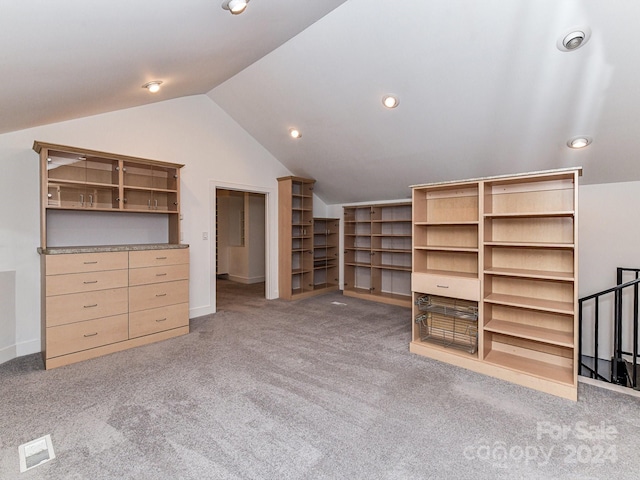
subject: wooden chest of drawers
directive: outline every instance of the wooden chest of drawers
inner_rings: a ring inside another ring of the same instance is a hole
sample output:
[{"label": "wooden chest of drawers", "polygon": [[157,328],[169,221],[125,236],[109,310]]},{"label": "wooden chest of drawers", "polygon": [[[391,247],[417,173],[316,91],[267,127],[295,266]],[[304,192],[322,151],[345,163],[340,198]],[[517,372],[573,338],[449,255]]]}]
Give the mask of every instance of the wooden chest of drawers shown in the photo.
[{"label": "wooden chest of drawers", "polygon": [[46,369],[52,368],[188,333],[189,329],[188,305],[189,291],[189,249],[181,245],[181,248],[137,250],[47,254],[43,255],[43,325],[42,346]]}]

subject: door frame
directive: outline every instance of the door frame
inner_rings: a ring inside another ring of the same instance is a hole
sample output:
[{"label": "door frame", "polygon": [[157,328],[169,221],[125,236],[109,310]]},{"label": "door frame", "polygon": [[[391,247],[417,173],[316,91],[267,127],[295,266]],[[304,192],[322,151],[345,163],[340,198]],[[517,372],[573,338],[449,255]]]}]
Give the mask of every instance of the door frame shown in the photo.
[{"label": "door frame", "polygon": [[213,312],[217,312],[216,285],[216,233],[216,207],[217,201],[216,190],[220,189],[260,194],[264,195],[265,201],[265,299],[278,299],[277,239],[277,196],[275,188],[210,180],[209,184],[210,190],[210,227],[209,231],[213,233],[210,238],[210,293]]}]

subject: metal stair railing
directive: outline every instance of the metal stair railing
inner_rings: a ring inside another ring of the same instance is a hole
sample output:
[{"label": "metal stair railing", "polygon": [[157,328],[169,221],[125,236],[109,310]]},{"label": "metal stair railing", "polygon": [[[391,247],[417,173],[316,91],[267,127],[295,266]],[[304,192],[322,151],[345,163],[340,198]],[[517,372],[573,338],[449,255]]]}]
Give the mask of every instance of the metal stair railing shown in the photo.
[{"label": "metal stair railing", "polygon": [[[617,286],[579,299],[579,358],[581,369],[588,371],[591,378],[627,386],[638,389],[638,367],[637,362],[639,354],[638,343],[639,339],[638,330],[638,298],[640,279],[640,269],[618,267],[617,272]],[[599,370],[600,300],[602,296],[614,293],[614,321],[613,352],[611,368],[609,374],[609,378],[605,377]],[[590,300],[594,300],[594,330],[593,367],[586,364],[583,359],[583,305]],[[632,336],[633,343],[631,353],[623,348],[623,293],[628,287],[633,293]],[[622,279],[625,272],[635,272],[635,279],[623,284]],[[629,363],[625,360],[624,355],[630,356],[632,360],[628,369]]]}]

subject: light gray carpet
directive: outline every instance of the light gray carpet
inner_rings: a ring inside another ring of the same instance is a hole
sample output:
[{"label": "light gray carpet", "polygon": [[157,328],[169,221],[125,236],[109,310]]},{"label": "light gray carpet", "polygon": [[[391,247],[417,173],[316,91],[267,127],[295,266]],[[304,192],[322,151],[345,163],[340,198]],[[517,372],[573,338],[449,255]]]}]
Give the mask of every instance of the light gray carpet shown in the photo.
[{"label": "light gray carpet", "polygon": [[[582,384],[577,404],[408,353],[411,314],[407,309],[351,299],[336,293],[296,302],[268,301],[260,298],[262,286],[248,288],[257,294],[243,299],[232,282],[221,282],[218,314],[192,320],[192,332],[188,336],[45,372],[35,354],[0,365],[0,478],[5,479],[512,479],[635,479],[640,477],[639,433],[639,399]],[[50,433],[58,458],[19,475],[17,445]],[[594,438],[585,438],[582,430],[589,430]]]}]

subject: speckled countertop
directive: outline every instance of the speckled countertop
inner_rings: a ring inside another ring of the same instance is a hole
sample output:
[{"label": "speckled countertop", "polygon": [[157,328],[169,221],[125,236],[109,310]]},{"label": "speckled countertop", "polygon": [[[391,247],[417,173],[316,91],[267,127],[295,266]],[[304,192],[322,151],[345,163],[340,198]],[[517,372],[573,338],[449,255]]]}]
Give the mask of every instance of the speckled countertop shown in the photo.
[{"label": "speckled countertop", "polygon": [[125,245],[90,246],[49,247],[44,249],[40,247],[37,250],[39,254],[46,255],[64,254],[85,253],[111,252],[132,251],[154,250],[167,249],[181,249],[190,247],[186,244],[129,244]]}]

